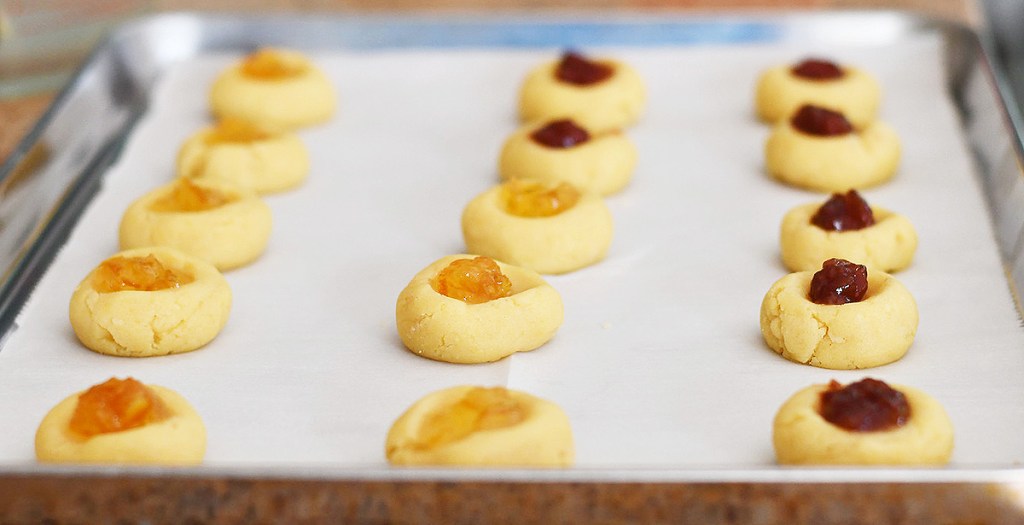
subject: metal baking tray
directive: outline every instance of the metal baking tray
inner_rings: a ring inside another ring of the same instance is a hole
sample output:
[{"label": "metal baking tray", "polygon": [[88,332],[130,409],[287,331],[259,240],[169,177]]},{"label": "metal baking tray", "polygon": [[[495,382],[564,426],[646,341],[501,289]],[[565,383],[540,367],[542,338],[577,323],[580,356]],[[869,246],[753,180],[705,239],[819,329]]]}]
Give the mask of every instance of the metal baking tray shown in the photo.
[{"label": "metal baking tray", "polygon": [[[984,41],[968,28],[907,13],[874,11],[764,15],[599,14],[571,15],[270,16],[170,14],[143,19],[121,27],[95,51],[0,170],[0,267],[5,268],[0,289],[0,331],[5,342],[17,331],[20,312],[77,225],[154,101],[153,91],[172,67],[200,56],[239,53],[264,45],[295,47],[311,52],[441,50],[553,50],[565,48],[714,49],[784,45],[797,50],[871,48],[919,37],[939,39],[945,91],[954,105],[959,128],[968,146],[1009,289],[1015,299],[1024,271],[1024,187],[1021,176],[1021,141],[1011,122],[1016,111]],[[600,466],[557,471],[427,469],[417,470],[337,465],[262,468],[258,466],[169,469],[0,465],[0,486],[30,497],[16,504],[0,495],[0,507],[56,517],[70,510],[49,500],[72,493],[101,502],[123,501],[125,491],[144,501],[162,501],[165,516],[197,516],[197,500],[219,512],[242,501],[224,494],[245,493],[250,509],[269,513],[284,493],[296,501],[275,510],[294,517],[302,506],[329,496],[341,502],[333,512],[368,519],[410,518],[413,498],[434,517],[445,517],[446,501],[478,516],[503,519],[526,502],[532,516],[560,515],[570,520],[598,519],[603,509],[621,509],[607,521],[677,516],[687,507],[712,523],[769,515],[784,521],[845,512],[879,512],[877,523],[893,520],[882,511],[896,507],[912,518],[976,516],[981,504],[987,517],[1000,522],[1020,521],[1018,486],[1024,482],[1024,470],[1013,462],[1001,466],[965,464],[943,469],[780,468],[772,466]],[[481,507],[465,506],[480,496],[491,504]],[[169,492],[154,496],[158,486]],[[842,497],[847,506],[834,505]]]}]

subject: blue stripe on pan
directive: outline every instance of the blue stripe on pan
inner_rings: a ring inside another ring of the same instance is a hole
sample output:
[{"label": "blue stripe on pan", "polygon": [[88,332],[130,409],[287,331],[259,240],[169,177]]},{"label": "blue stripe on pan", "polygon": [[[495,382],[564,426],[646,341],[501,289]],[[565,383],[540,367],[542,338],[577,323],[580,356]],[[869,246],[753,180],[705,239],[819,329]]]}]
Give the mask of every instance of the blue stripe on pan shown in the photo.
[{"label": "blue stripe on pan", "polygon": [[364,19],[361,23],[348,27],[351,33],[342,36],[348,46],[359,49],[425,46],[438,48],[479,47],[513,47],[634,46],[651,47],[673,45],[732,44],[772,42],[780,39],[782,31],[777,25],[756,22],[716,23],[617,23],[611,22],[577,23],[553,22],[549,24],[535,22],[518,24],[514,22],[494,24],[471,22],[466,23],[415,21],[367,24]]}]

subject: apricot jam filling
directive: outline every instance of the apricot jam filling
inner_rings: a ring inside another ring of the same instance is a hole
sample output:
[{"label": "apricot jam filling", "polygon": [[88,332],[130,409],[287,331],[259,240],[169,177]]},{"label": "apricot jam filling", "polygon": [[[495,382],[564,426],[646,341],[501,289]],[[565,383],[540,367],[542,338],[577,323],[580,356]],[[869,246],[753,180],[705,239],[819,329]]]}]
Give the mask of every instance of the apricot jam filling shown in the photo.
[{"label": "apricot jam filling", "polygon": [[580,193],[570,184],[564,182],[552,187],[539,182],[514,179],[503,184],[501,192],[505,206],[507,212],[513,215],[532,218],[553,216],[572,208],[580,200]]},{"label": "apricot jam filling", "polygon": [[245,144],[268,139],[271,135],[248,122],[244,120],[233,118],[225,118],[217,123],[203,139],[207,145],[212,145],[232,143]]},{"label": "apricot jam filling", "polygon": [[430,282],[432,288],[440,294],[472,304],[479,304],[511,295],[512,284],[509,278],[503,274],[495,261],[487,257],[480,256],[473,259],[457,259],[441,270]]},{"label": "apricot jam filling", "polygon": [[165,420],[171,415],[171,411],[159,397],[148,387],[130,377],[123,380],[112,378],[101,384],[93,386],[79,396],[77,405],[69,423],[70,430],[79,435],[87,437],[126,430]]},{"label": "apricot jam filling", "polygon": [[528,414],[527,408],[513,398],[506,388],[498,387],[488,388],[482,387],[474,387],[455,403],[442,407],[426,416],[419,429],[416,447],[422,450],[433,449],[463,439],[476,432],[511,427],[525,420]]},{"label": "apricot jam filling", "polygon": [[131,290],[140,291],[154,291],[179,287],[194,281],[193,277],[166,267],[154,255],[148,255],[144,257],[133,257],[115,256],[105,261],[98,266],[91,280],[92,288],[101,293],[106,293]]},{"label": "apricot jam filling", "polygon": [[262,49],[246,57],[241,66],[241,70],[244,75],[250,78],[262,80],[280,80],[300,76],[305,70],[305,66],[299,61],[292,59],[277,51],[270,49]]},{"label": "apricot jam filling", "polygon": [[217,208],[234,200],[224,193],[215,189],[198,185],[185,177],[177,180],[170,192],[151,203],[150,210],[158,212],[194,212],[205,211]]}]

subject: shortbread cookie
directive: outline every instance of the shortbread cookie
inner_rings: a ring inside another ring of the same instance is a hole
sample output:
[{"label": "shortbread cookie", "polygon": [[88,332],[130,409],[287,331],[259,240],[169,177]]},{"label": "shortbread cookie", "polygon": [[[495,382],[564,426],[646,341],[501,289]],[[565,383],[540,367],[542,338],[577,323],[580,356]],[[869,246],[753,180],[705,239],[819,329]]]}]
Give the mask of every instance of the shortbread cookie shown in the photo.
[{"label": "shortbread cookie", "polygon": [[289,50],[264,48],[246,57],[220,74],[213,84],[210,94],[210,104],[213,114],[219,118],[235,118],[247,121],[267,129],[288,130],[324,122],[330,119],[335,109],[336,99],[334,89],[326,75],[302,54]]},{"label": "shortbread cookie", "polygon": [[168,247],[149,247],[123,251],[106,260],[88,274],[72,294],[69,309],[70,322],[78,338],[86,347],[99,353],[128,357],[147,357],[192,351],[204,346],[218,334],[227,321],[231,304],[231,291],[226,280],[212,264]]},{"label": "shortbread cookie", "polygon": [[871,269],[892,272],[903,270],[912,262],[917,244],[917,237],[914,227],[906,217],[877,206],[869,207],[854,189],[843,195],[835,194],[824,204],[810,203],[793,208],[783,217],[780,236],[781,258],[790,271],[816,270],[822,261],[831,258],[840,258],[859,262]]},{"label": "shortbread cookie", "polygon": [[637,160],[637,149],[626,135],[618,131],[595,133],[588,131],[569,119],[530,124],[522,127],[511,135],[504,144],[500,155],[499,172],[503,179],[522,178],[551,183],[566,182],[582,190],[590,191],[603,195],[609,195],[620,191],[630,182]]},{"label": "shortbread cookie", "polygon": [[560,60],[548,62],[530,72],[521,88],[519,98],[519,113],[523,122],[546,121],[570,118],[593,132],[619,130],[636,122],[643,112],[646,102],[646,91],[641,79],[634,69],[624,63],[608,59],[590,60],[577,53],[569,52],[563,55]]},{"label": "shortbread cookie", "polygon": [[562,467],[571,465],[574,458],[574,444],[569,420],[561,408],[553,403],[525,393],[499,387],[489,388],[470,386],[459,386],[431,393],[415,403],[395,421],[387,436],[385,449],[388,462],[398,465],[428,465]]},{"label": "shortbread cookie", "polygon": [[[869,275],[865,267],[844,261],[829,260],[820,272],[805,271],[788,274],[774,283],[764,297],[760,311],[760,325],[763,338],[770,348],[791,361],[828,369],[858,369],[878,366],[893,362],[903,357],[913,342],[918,323],[918,312],[916,303],[908,290],[888,273],[872,270]],[[824,304],[817,295],[830,291],[834,293],[826,299],[832,304]],[[820,274],[819,281],[813,279]]]},{"label": "shortbread cookie", "polygon": [[200,130],[185,141],[177,155],[177,172],[179,177],[198,179],[208,179],[231,182],[241,187],[250,188],[261,194],[279,192],[297,187],[306,179],[310,166],[308,150],[298,136],[290,132],[272,132],[261,129],[250,123],[236,119],[226,119],[213,126]]},{"label": "shortbread cookie", "polygon": [[123,380],[112,378],[106,382],[64,399],[47,414],[39,425],[35,439],[36,456],[41,463],[100,463],[123,464],[191,465],[202,463],[206,448],[206,431],[201,418],[184,398],[172,390],[159,386],[142,384],[131,378]]},{"label": "shortbread cookie", "polygon": [[415,354],[435,360],[457,363],[479,363],[496,361],[514,353],[536,349],[553,337],[563,320],[563,305],[559,294],[536,273],[524,268],[470,255],[451,255],[439,259],[418,273],[399,295],[396,307],[396,321],[398,333],[406,347]]},{"label": "shortbread cookie", "polygon": [[895,174],[900,159],[900,141],[895,132],[887,125],[877,121],[856,132],[843,115],[817,106],[803,106],[792,118],[778,123],[767,139],[765,149],[766,167],[769,174],[782,182],[808,189],[831,192],[841,192],[852,188],[859,189],[879,184],[889,179]]},{"label": "shortbread cookie", "polygon": [[844,114],[857,129],[865,128],[876,119],[879,105],[881,90],[875,78],[858,68],[845,65],[841,66],[829,61],[817,59],[807,59],[795,65],[777,66],[764,71],[759,78],[756,89],[756,110],[760,119],[772,123],[791,117],[802,105],[809,104],[824,107]]},{"label": "shortbread cookie", "polygon": [[222,271],[251,263],[262,254],[266,247],[271,231],[271,210],[254,192],[244,191],[227,183],[208,180],[178,179],[170,184],[148,193],[130,205],[123,216],[119,230],[121,250],[151,246],[168,246],[209,262]]},{"label": "shortbread cookie", "polygon": [[920,390],[900,385],[890,387],[881,381],[866,379],[843,387],[835,381],[827,385],[814,385],[799,391],[781,406],[773,422],[773,444],[779,464],[802,465],[942,465],[948,463],[953,451],[954,435],[952,424],[942,406],[933,398]]},{"label": "shortbread cookie", "polygon": [[593,264],[603,259],[611,243],[613,228],[611,214],[601,197],[591,192],[579,192],[565,182],[554,186],[532,181],[516,179],[490,189],[473,199],[466,207],[462,216],[462,229],[468,252],[483,255],[546,274],[566,273]]}]

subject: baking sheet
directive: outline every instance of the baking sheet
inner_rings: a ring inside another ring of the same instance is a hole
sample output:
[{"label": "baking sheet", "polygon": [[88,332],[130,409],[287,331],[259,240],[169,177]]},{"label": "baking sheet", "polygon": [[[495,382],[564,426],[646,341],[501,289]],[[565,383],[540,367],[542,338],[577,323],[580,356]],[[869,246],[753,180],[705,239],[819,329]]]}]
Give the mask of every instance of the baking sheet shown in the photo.
[{"label": "baking sheet", "polygon": [[[149,359],[121,359],[93,354],[76,343],[67,320],[67,301],[74,286],[93,266],[116,250],[116,226],[128,202],[173,177],[173,157],[184,138],[207,122],[206,92],[211,79],[240,54],[199,54],[170,68],[152,91],[149,111],[133,132],[122,156],[18,319],[19,327],[0,352],[0,408],[7,432],[0,433],[0,466],[33,466],[32,436],[43,413],[68,394],[111,377],[129,375],[178,390],[194,404],[209,427],[208,467],[384,468],[383,441],[389,425],[409,404],[432,390],[458,384],[503,384],[551,399],[566,409],[576,433],[577,468],[771,468],[770,421],[780,403],[807,384],[869,376],[920,387],[946,405],[958,434],[953,467],[1011,467],[1021,460],[1024,408],[1013,401],[1021,398],[1022,337],[977,179],[944,82],[942,39],[926,33],[883,45],[816,47],[787,43],[765,45],[586,48],[635,65],[649,86],[649,113],[630,131],[641,158],[632,186],[609,199],[617,234],[607,261],[588,269],[549,279],[566,302],[566,322],[554,340],[541,349],[487,365],[465,366],[431,362],[405,352],[394,331],[394,300],[411,275],[436,258],[463,250],[458,223],[463,204],[496,181],[496,157],[502,141],[515,127],[515,91],[528,70],[561,50],[508,48],[308,50],[334,81],[341,99],[340,113],[332,123],[300,133],[311,149],[313,170],[306,185],[291,193],[267,197],[276,222],[267,254],[251,266],[226,274],[236,296],[230,323],[213,344],[190,354]],[[912,351],[898,363],[866,371],[828,371],[790,363],[765,348],[758,330],[758,307],[765,290],[785,272],[777,255],[777,223],[789,207],[822,197],[772,182],[763,173],[761,148],[769,130],[752,117],[753,82],[760,70],[812,53],[859,65],[880,77],[884,93],[882,117],[899,131],[905,150],[899,173],[891,183],[865,192],[869,202],[901,212],[913,221],[922,240],[914,266],[899,275],[918,301],[922,321]]]}]

